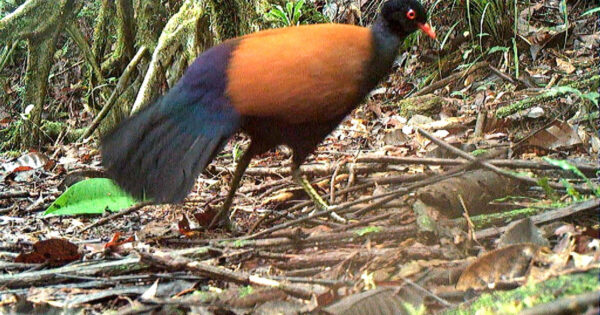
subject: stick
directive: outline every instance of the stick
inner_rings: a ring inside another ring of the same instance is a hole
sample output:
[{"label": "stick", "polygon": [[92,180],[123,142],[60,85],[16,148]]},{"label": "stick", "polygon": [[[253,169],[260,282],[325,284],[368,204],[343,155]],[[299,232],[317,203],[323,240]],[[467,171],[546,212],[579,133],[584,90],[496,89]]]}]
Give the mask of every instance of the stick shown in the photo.
[{"label": "stick", "polygon": [[595,291],[573,296],[565,297],[545,304],[537,305],[528,309],[523,310],[520,314],[533,315],[560,314],[571,314],[582,313],[589,308],[598,307],[600,299],[600,291]]},{"label": "stick", "polygon": [[195,261],[191,261],[183,257],[163,257],[156,255],[141,253],[141,260],[147,264],[166,268],[169,270],[188,270],[199,273],[213,279],[219,279],[240,284],[253,284],[271,287],[278,288],[295,296],[305,299],[309,299],[313,296],[310,291],[302,289],[298,287],[291,287],[288,285],[274,280],[262,277],[250,275],[239,272],[235,272],[225,268],[218,267]]},{"label": "stick", "polygon": [[[437,138],[422,129],[418,128],[417,127],[417,131],[430,140],[439,146],[461,157],[473,162],[477,161],[477,163],[486,168],[500,175],[515,179],[538,187],[538,180],[529,177],[518,175],[512,173],[499,168],[491,164],[486,161],[481,160],[477,160],[477,158],[461,150],[452,146]],[[573,185],[573,187],[579,191],[586,193],[591,193],[594,191],[590,188],[583,187],[579,185]],[[564,189],[563,185],[555,183],[548,183],[549,186],[556,189]]]},{"label": "stick", "polygon": [[[595,198],[584,202],[576,203],[572,204],[566,207],[555,209],[530,217],[534,224],[541,224],[572,215],[579,212],[584,211],[596,209],[600,209],[600,198]],[[494,227],[485,229],[479,231],[475,233],[477,239],[489,238],[495,236],[502,234],[507,228],[506,226],[498,228]]]},{"label": "stick", "polygon": [[[406,157],[379,156],[372,155],[357,158],[356,162],[367,163],[380,163],[398,165],[409,164],[432,165],[452,166],[464,164],[470,162],[458,159],[430,158]],[[553,165],[543,161],[518,160],[502,159],[491,159],[486,162],[499,167],[505,167],[513,169],[537,169],[541,170],[558,169],[563,169],[559,166]],[[599,171],[600,171],[600,167],[589,164],[571,163],[584,173],[592,175]]]},{"label": "stick", "polygon": [[437,81],[415,93],[412,97],[421,96],[430,93],[451,83],[455,81],[464,76],[468,75],[473,72],[480,69],[489,66],[488,62],[483,61],[478,63],[467,69],[455,74],[453,74],[443,79]]},{"label": "stick", "polygon": [[120,211],[114,214],[107,217],[102,218],[94,223],[84,228],[84,229],[80,231],[83,232],[95,227],[102,225],[110,221],[114,220],[127,214],[131,213],[149,205],[153,205],[155,203],[148,201],[144,202],[142,202],[134,205],[126,209]]}]

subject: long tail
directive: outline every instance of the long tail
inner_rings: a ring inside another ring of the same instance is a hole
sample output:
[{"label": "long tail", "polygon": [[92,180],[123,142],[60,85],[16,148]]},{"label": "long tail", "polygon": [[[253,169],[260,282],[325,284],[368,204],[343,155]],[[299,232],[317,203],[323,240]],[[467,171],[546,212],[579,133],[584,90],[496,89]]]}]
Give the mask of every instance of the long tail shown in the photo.
[{"label": "long tail", "polygon": [[180,86],[176,86],[166,95],[154,103],[130,117],[103,139],[101,148],[104,166],[109,176],[134,197],[140,198],[149,198],[158,203],[173,203],[182,201],[192,188],[198,175],[223,147],[228,139],[239,129],[240,117],[228,103],[221,98],[211,98],[191,92]]}]

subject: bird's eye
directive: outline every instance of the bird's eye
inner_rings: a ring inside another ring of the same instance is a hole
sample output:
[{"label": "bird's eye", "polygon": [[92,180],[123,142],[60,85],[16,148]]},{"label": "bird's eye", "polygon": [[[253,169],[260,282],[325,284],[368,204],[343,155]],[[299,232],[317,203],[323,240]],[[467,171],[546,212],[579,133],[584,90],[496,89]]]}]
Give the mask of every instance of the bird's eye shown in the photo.
[{"label": "bird's eye", "polygon": [[412,20],[416,18],[416,13],[413,9],[409,9],[407,13],[406,14],[407,18]]}]

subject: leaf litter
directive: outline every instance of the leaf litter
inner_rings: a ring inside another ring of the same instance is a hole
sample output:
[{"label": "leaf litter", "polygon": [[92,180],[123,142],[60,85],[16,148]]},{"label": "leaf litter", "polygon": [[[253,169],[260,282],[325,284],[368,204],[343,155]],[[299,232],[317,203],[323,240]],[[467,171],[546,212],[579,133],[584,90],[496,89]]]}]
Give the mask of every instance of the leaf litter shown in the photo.
[{"label": "leaf litter", "polygon": [[[140,306],[150,311],[174,309],[193,311],[278,311],[348,313],[364,310],[409,308],[411,312],[449,310],[483,293],[523,287],[528,283],[546,281],[560,275],[600,270],[600,240],[597,221],[598,195],[592,188],[597,185],[597,133],[586,121],[580,105],[593,99],[586,87],[563,89],[551,97],[543,96],[553,85],[570,86],[598,63],[591,35],[580,36],[566,50],[559,45],[587,29],[578,24],[565,29],[547,27],[538,19],[528,19],[529,26],[521,37],[531,55],[520,62],[527,78],[513,77],[505,61],[492,58],[503,77],[481,63],[469,71],[454,65],[441,70],[453,79],[436,88],[433,81],[422,86],[423,96],[410,95],[413,86],[420,86],[419,75],[427,66],[425,52],[410,57],[372,97],[323,142],[302,169],[317,189],[349,222],[342,224],[329,220],[327,215],[316,215],[311,204],[289,179],[289,150],[273,150],[253,160],[235,199],[233,219],[237,226],[237,233],[205,229],[226,194],[234,165],[234,144],[247,145],[247,138],[238,135],[199,179],[188,199],[182,205],[151,205],[116,218],[102,208],[94,215],[44,216],[42,212],[88,175],[61,184],[70,172],[100,172],[98,151],[93,144],[61,145],[41,153],[29,153],[16,160],[2,157],[3,170],[0,195],[1,255],[0,295],[5,312],[13,310],[17,300],[40,307],[111,309],[126,313]],[[417,131],[418,127],[429,131],[441,140],[503,169],[539,180],[539,185],[526,185],[480,168],[478,161],[469,162],[441,148]],[[556,15],[541,0],[519,17]],[[581,170],[588,181],[566,168],[540,159],[544,156],[566,161]],[[461,53],[470,46],[453,33],[450,42]],[[440,229],[423,230],[421,220],[434,221]],[[422,203],[436,209],[416,214],[415,205]],[[565,180],[574,189],[552,187],[543,183],[560,183]],[[519,115],[496,115],[503,108]],[[107,223],[84,229],[104,218]],[[19,172],[31,172],[27,177],[17,178]],[[450,25],[437,16],[439,25]],[[490,209],[500,217],[492,219]]]}]

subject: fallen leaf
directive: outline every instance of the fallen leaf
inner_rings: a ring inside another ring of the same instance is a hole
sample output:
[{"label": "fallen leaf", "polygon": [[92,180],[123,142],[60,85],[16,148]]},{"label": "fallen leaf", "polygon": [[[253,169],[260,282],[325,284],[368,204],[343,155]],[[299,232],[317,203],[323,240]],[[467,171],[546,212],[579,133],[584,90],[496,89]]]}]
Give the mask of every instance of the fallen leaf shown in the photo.
[{"label": "fallen leaf", "polygon": [[508,246],[504,248],[488,252],[479,257],[476,261],[467,267],[460,277],[456,286],[458,290],[493,288],[498,281],[510,281],[525,275],[531,261],[537,254],[539,247],[533,244],[518,244]]},{"label": "fallen leaf", "polygon": [[73,261],[79,260],[81,256],[78,251],[78,247],[69,241],[62,239],[50,239],[46,240],[40,241],[33,245],[33,252],[27,253],[22,253],[15,258],[15,262],[22,263],[47,263],[53,266],[58,266],[66,264]]},{"label": "fallen leaf", "polygon": [[577,69],[568,61],[560,58],[556,58],[556,61],[558,69],[566,73],[566,74],[570,74],[574,72]]}]

